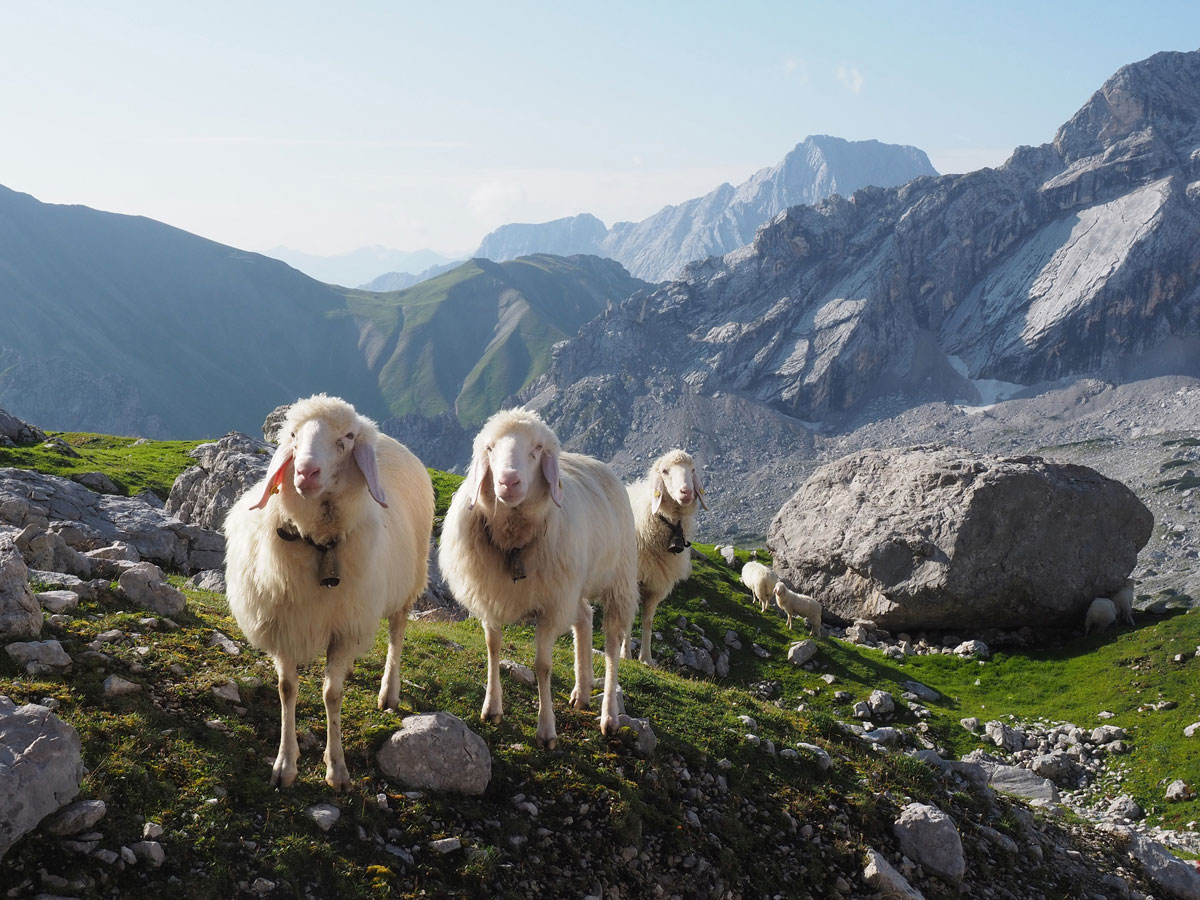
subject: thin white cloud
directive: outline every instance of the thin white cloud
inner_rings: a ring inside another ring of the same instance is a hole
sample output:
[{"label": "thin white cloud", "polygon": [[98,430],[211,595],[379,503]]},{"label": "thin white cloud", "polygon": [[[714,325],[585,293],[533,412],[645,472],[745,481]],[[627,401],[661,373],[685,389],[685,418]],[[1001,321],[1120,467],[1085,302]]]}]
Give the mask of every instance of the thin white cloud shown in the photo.
[{"label": "thin white cloud", "polygon": [[191,135],[193,136],[139,138],[140,144],[153,142],[175,145],[246,145],[279,146],[348,147],[390,149],[430,149],[439,150],[464,149],[470,146],[467,142],[459,140],[368,140],[325,138],[296,138],[253,136]]},{"label": "thin white cloud", "polygon": [[860,71],[856,66],[843,64],[839,64],[835,69],[835,75],[838,81],[842,83],[846,88],[856,95],[860,93],[864,82],[864,77]]}]

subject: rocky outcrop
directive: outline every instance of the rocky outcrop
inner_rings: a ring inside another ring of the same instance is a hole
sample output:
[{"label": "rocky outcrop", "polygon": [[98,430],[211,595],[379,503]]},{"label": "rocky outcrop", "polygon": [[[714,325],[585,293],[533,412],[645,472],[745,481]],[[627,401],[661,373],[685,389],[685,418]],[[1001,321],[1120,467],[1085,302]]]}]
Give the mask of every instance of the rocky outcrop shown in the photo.
[{"label": "rocky outcrop", "polygon": [[28,569],[11,535],[0,534],[0,643],[38,637],[42,627],[42,611],[28,584]]},{"label": "rocky outcrop", "polygon": [[409,447],[428,466],[444,471],[464,471],[469,463],[474,433],[465,429],[453,412],[447,412],[434,416],[411,414],[386,419],[380,422],[380,430]]},{"label": "rocky outcrop", "polygon": [[37,826],[42,819],[73,799],[78,793],[84,770],[78,733],[44,706],[29,704],[18,708],[9,698],[0,696],[0,831],[0,858],[24,834]]},{"label": "rocky outcrop", "polygon": [[797,589],[818,597],[826,609],[845,619],[866,619],[885,629],[929,629],[1079,625],[1092,598],[1110,595],[1124,584],[1151,532],[1154,517],[1128,488],[1086,467],[1051,463],[1035,457],[1008,459],[975,454],[956,448],[919,447],[888,451],[863,451],[819,468],[777,515],[767,536],[777,572]]},{"label": "rocky outcrop", "polygon": [[274,447],[238,432],[231,432],[214,443],[203,444],[188,453],[199,462],[180,474],[173,483],[166,505],[166,511],[181,521],[219,532],[229,510],[239,497],[251,486],[265,476]]},{"label": "rocky outcrop", "polygon": [[39,429],[24,422],[0,408],[0,446],[11,446],[37,443],[47,440],[46,434]]},{"label": "rocky outcrop", "polygon": [[6,468],[0,470],[0,524],[23,530],[23,540],[38,553],[35,568],[67,572],[84,579],[91,578],[94,560],[79,555],[123,541],[135,549],[139,557],[171,569],[191,572],[223,565],[224,541],[221,535],[200,526],[186,524],[139,499],[98,494],[67,479],[26,470]]}]

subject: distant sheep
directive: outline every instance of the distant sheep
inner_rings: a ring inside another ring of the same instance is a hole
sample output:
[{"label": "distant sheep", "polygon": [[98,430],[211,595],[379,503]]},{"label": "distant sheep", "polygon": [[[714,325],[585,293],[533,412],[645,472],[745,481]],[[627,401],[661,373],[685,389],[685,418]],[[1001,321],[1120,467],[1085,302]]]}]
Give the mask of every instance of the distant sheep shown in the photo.
[{"label": "distant sheep", "polygon": [[776,604],[787,616],[787,627],[791,631],[793,617],[798,616],[804,618],[813,636],[819,638],[821,634],[822,620],[822,607],[816,599],[810,596],[792,591],[781,580],[774,585],[773,593]]},{"label": "distant sheep", "polygon": [[768,566],[756,561],[748,561],[741,570],[740,581],[749,588],[754,598],[759,602],[762,612],[766,612],[769,605],[772,601],[774,588],[778,581],[778,577]]},{"label": "distant sheep", "polygon": [[1085,636],[1090,635],[1093,631],[1102,632],[1112,625],[1116,620],[1116,609],[1112,599],[1099,597],[1093,600],[1088,609],[1085,618]]},{"label": "distant sheep", "polygon": [[[699,508],[706,508],[702,482],[692,457],[683,450],[675,449],[659,457],[650,467],[647,475],[627,488],[636,528],[638,563],[638,587],[640,595],[642,631],[639,658],[643,663],[653,664],[651,646],[653,618],[657,607],[677,583],[688,578],[691,572],[691,557],[687,551],[696,528],[695,516]],[[630,635],[623,640],[623,656],[630,656]]]},{"label": "distant sheep", "polygon": [[1118,621],[1125,621],[1131,626],[1136,624],[1133,617],[1134,583],[1132,579],[1128,579],[1123,587],[1114,594],[1112,599],[1116,612]]},{"label": "distant sheep", "polygon": [[226,576],[230,609],[249,642],[273,656],[278,675],[282,715],[280,744],[270,783],[286,788],[296,781],[299,751],[294,727],[299,666],[326,653],[323,696],[327,715],[326,782],[338,791],[351,786],[341,741],[341,709],[345,681],[356,658],[371,644],[382,617],[389,621],[389,650],[378,698],[380,708],[395,708],[399,702],[398,666],[409,610],[426,585],[428,549],[434,510],[432,486],[427,470],[409,450],[391,438],[379,434],[374,422],[357,414],[351,403],[320,394],[295,403],[288,411],[267,475],[239,499],[226,518]]},{"label": "distant sheep", "polygon": [[550,689],[551,658],[555,638],[572,627],[575,639],[575,683],[570,702],[579,709],[589,706],[593,677],[591,600],[602,606],[605,634],[605,679],[599,727],[607,735],[618,728],[617,668],[620,645],[631,625],[637,597],[637,555],[633,517],[624,486],[604,463],[587,456],[562,451],[557,435],[533,411],[511,410],[493,414],[475,438],[470,472],[454,496],[443,526],[439,556],[442,573],[456,598],[482,622],[488,654],[487,686],[480,718],[497,723],[504,713],[499,672],[502,626],[532,616],[537,616],[535,666],[540,698],[536,745],[553,749],[557,739]]}]

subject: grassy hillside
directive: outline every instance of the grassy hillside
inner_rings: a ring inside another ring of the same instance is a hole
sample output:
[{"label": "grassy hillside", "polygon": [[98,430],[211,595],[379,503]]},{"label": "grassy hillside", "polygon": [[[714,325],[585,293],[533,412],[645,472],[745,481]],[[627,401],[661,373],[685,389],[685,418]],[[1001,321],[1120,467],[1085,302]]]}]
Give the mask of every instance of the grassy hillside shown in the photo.
[{"label": "grassy hillside", "polygon": [[[290,791],[271,790],[266,782],[278,742],[278,702],[270,659],[245,646],[221,595],[192,591],[178,632],[148,623],[110,595],[85,605],[67,622],[44,629],[77,658],[100,633],[117,628],[127,637],[104,646],[109,663],[81,662],[66,676],[26,676],[0,653],[0,692],[20,703],[52,698],[61,716],[81,732],[87,770],[82,797],[104,799],[110,811],[97,828],[103,848],[115,849],[139,840],[146,820],[163,825],[167,860],[162,869],[111,867],[61,849],[60,840],[37,832],[26,837],[5,857],[0,886],[31,898],[48,884],[40,869],[69,883],[72,897],[249,897],[258,878],[260,895],[289,897],[546,896],[636,896],[706,896],[718,883],[738,896],[843,897],[870,895],[859,877],[865,847],[892,848],[891,822],[910,798],[933,803],[954,815],[967,850],[969,897],[1002,887],[1012,895],[1070,899],[1102,892],[1100,873],[1130,866],[1119,843],[1063,822],[1039,826],[1058,844],[1084,854],[1078,866],[1065,854],[1013,859],[990,852],[983,827],[1023,840],[1022,815],[1002,800],[995,808],[900,753],[881,754],[842,729],[851,705],[879,687],[900,696],[904,680],[915,679],[943,693],[930,707],[927,738],[960,755],[979,743],[957,723],[962,716],[1040,718],[1092,726],[1103,708],[1129,733],[1132,750],[1109,775],[1113,789],[1132,793],[1156,820],[1176,827],[1200,817],[1200,800],[1164,808],[1161,782],[1200,771],[1196,741],[1182,738],[1182,727],[1196,718],[1196,658],[1175,662],[1200,646],[1200,614],[1182,614],[1036,652],[997,654],[987,663],[944,656],[892,660],[873,650],[825,637],[813,672],[786,663],[788,643],[808,634],[750,603],[733,570],[706,546],[692,577],[659,609],[656,657],[669,658],[680,637],[722,645],[729,630],[741,641],[726,679],[707,679],[622,661],[620,676],[630,714],[649,718],[660,743],[649,759],[637,755],[632,733],[600,736],[593,712],[570,710],[571,654],[567,637],[556,644],[552,685],[560,739],[556,751],[535,750],[536,689],[505,679],[506,718],[498,726],[479,722],[486,654],[478,622],[412,624],[401,663],[401,714],[447,709],[483,737],[493,756],[492,782],[480,798],[411,791],[380,776],[373,756],[401,718],[374,708],[386,645],[383,630],[348,682],[343,719],[352,791],[337,796],[323,784],[324,721],[318,664],[303,669],[299,705],[301,779]],[[811,742],[829,752],[834,766],[824,773],[806,749],[793,759],[771,754],[746,736],[751,731],[780,750]],[[533,628],[506,628],[502,655],[532,665]],[[342,817],[326,835],[305,814],[316,803],[336,804]],[[106,699],[101,684],[112,673],[142,684],[136,695]],[[929,877],[917,883],[929,900],[948,900],[961,894]],[[244,644],[240,656],[228,656],[209,642],[216,629]],[[460,479],[434,473],[440,513]],[[227,682],[238,684],[240,703],[218,698],[211,689]],[[899,702],[898,726],[917,734],[921,723]],[[443,856],[430,843],[458,837],[462,847]],[[1150,713],[1138,707],[1172,698],[1179,708]],[[762,700],[769,682],[779,682],[776,700]]]},{"label": "grassy hillside", "polygon": [[628,276],[616,262],[592,257],[559,257],[539,255],[498,264],[482,259],[474,259],[442,275],[405,290],[389,294],[347,292],[348,307],[365,328],[369,364],[378,377],[385,400],[394,416],[412,412],[431,416],[452,410],[464,425],[478,424],[496,409],[504,398],[518,391],[547,369],[551,345],[574,335],[580,326],[603,310],[607,303],[625,298],[646,284]]}]

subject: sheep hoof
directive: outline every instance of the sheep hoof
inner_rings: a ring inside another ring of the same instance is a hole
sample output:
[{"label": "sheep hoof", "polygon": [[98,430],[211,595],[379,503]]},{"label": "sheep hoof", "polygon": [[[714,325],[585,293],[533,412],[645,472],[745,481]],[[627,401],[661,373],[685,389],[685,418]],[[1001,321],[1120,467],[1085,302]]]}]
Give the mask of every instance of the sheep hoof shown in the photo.
[{"label": "sheep hoof", "polygon": [[297,776],[297,769],[294,764],[289,766],[284,760],[277,760],[272,770],[269,782],[271,786],[279,788],[288,788],[292,786],[296,780]]},{"label": "sheep hoof", "polygon": [[578,689],[573,690],[570,699],[570,705],[577,709],[587,709],[590,704],[590,695]]},{"label": "sheep hoof", "polygon": [[331,787],[337,791],[342,792],[349,791],[351,784],[348,768],[344,765],[328,766],[325,778],[326,783]]},{"label": "sheep hoof", "polygon": [[502,720],[502,713],[489,713],[486,709],[481,713],[480,717],[482,721],[492,724],[499,724]]},{"label": "sheep hoof", "polygon": [[600,726],[602,734],[606,736],[616,734],[619,729],[619,722],[617,718],[612,716],[601,716]]},{"label": "sheep hoof", "polygon": [[381,691],[378,698],[378,708],[381,710],[397,710],[399,706],[399,698],[398,694],[393,697]]},{"label": "sheep hoof", "polygon": [[556,748],[557,742],[556,734],[544,738],[540,735],[535,738],[536,746],[540,749],[553,750]]}]

